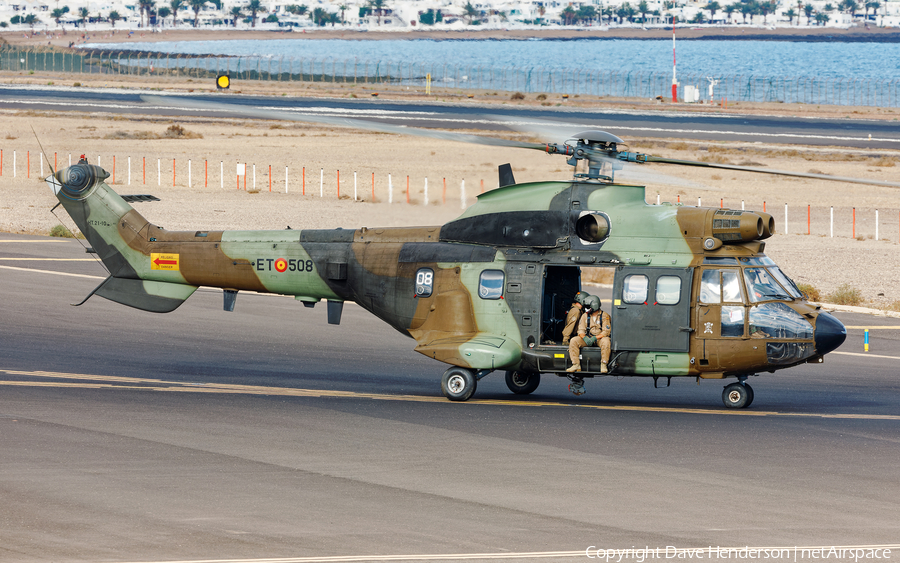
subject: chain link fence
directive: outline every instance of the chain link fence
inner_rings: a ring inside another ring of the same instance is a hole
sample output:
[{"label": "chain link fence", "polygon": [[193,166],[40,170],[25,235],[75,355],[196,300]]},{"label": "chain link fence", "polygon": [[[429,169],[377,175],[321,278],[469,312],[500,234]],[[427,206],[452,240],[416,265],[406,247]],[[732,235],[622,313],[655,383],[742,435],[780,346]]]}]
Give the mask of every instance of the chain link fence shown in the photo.
[{"label": "chain link fence", "polygon": [[[671,74],[654,72],[573,69],[480,67],[458,63],[427,64],[410,62],[378,61],[355,59],[195,55],[113,50],[94,50],[20,49],[7,47],[0,50],[0,70],[66,72],[103,75],[144,76],[178,76],[213,80],[218,74],[229,74],[233,80],[255,80],[367,84],[389,84],[424,87],[429,74],[434,87],[455,89],[640,98],[671,97]],[[770,102],[883,107],[900,107],[900,79],[871,79],[800,77],[775,77],[679,73],[680,93],[686,85],[695,86],[708,101],[709,79],[718,80],[714,90],[714,100]]]}]

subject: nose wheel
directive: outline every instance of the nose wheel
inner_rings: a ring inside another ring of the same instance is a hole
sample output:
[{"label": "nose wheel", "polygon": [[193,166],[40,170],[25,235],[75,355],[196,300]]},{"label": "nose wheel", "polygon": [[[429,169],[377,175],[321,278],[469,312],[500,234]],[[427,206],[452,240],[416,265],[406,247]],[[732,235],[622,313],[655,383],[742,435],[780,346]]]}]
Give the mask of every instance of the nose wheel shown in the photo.
[{"label": "nose wheel", "polygon": [[742,382],[738,382],[727,385],[724,389],[722,396],[724,405],[729,408],[744,408],[749,407],[753,400],[754,396],[753,390],[749,385]]}]

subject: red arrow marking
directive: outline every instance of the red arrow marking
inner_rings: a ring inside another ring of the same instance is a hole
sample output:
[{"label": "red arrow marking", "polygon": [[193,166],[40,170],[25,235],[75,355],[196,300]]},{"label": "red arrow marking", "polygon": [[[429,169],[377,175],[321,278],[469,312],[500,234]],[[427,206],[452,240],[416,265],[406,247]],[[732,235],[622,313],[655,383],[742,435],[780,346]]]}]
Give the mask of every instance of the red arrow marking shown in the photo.
[{"label": "red arrow marking", "polygon": [[162,260],[158,258],[153,261],[154,264],[159,265],[177,265],[178,261],[176,260]]}]

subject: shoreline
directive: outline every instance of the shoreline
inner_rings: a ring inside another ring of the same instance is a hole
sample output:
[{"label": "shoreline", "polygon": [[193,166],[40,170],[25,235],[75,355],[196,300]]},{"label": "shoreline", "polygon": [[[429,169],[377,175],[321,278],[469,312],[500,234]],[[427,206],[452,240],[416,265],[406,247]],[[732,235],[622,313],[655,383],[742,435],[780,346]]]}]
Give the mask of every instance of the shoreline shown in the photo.
[{"label": "shoreline", "polygon": [[[304,29],[300,31],[270,31],[247,29],[179,29],[163,28],[154,30],[97,29],[88,31],[51,29],[31,35],[12,31],[0,32],[0,42],[15,46],[43,46],[68,47],[72,42],[76,45],[88,43],[153,43],[167,41],[280,40],[288,39],[349,40],[433,40],[437,41],[498,40],[546,40],[565,41],[586,39],[591,40],[666,40],[672,37],[672,28],[618,28],[599,27],[575,29],[414,30],[407,31],[367,30],[351,28],[329,29]],[[676,27],[675,34],[679,40],[824,42],[870,42],[891,43],[900,42],[900,29],[875,27],[823,28],[807,27],[769,28],[758,26],[712,26],[708,27]]]}]

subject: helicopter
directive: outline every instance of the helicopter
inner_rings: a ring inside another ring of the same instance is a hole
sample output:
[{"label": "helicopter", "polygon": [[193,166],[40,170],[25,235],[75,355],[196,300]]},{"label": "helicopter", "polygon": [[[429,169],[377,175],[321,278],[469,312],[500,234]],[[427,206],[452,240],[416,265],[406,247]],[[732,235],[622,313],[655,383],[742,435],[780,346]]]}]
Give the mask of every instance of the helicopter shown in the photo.
[{"label": "helicopter", "polygon": [[[200,285],[223,289],[225,311],[233,311],[240,290],[292,296],[309,308],[325,301],[327,323],[340,324],[344,302],[353,302],[414,340],[417,352],[450,366],[441,377],[441,393],[451,401],[466,401],[475,394],[479,380],[499,370],[513,394],[533,394],[546,374],[568,379],[571,392],[583,394],[585,379],[602,376],[647,377],[656,388],[678,377],[727,381],[721,396],[725,408],[749,408],[755,396],[747,378],[807,363],[818,363],[846,340],[846,329],[839,320],[810,301],[765,253],[766,240],[775,233],[775,218],[765,212],[646,203],[644,186],[616,182],[615,173],[625,165],[659,163],[717,168],[880,185],[893,183],[732,165],[670,159],[623,150],[625,141],[606,131],[581,131],[560,143],[534,143],[410,128],[346,118],[299,116],[278,111],[147,96],[144,101],[224,111],[265,118],[308,121],[535,150],[563,157],[576,170],[572,180],[517,183],[509,164],[498,167],[499,188],[484,193],[457,218],[441,226],[263,231],[168,231],[148,221],[129,204],[142,196],[120,196],[105,183],[107,171],[84,161],[51,173],[45,180],[110,273],[78,306],[94,295],[144,311],[166,313],[178,308]],[[562,335],[563,321],[576,293],[583,291],[582,276],[600,269],[612,275],[610,358],[602,367],[600,347],[580,349],[581,371],[575,371]]]}]

